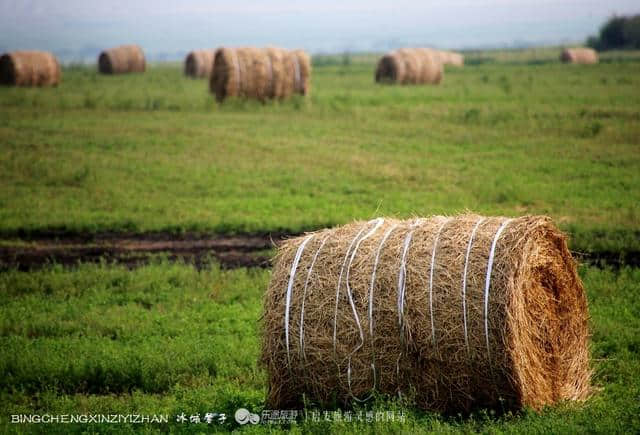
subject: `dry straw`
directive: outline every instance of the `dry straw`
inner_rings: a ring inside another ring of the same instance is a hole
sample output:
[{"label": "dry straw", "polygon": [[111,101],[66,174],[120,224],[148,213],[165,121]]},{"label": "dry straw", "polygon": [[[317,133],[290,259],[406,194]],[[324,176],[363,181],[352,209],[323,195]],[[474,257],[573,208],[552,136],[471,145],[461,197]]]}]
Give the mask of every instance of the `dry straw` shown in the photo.
[{"label": "dry straw", "polygon": [[61,77],[61,71],[59,63],[52,53],[41,51],[17,51],[4,54],[0,57],[0,83],[4,85],[21,86],[55,86],[59,84]]},{"label": "dry straw", "polygon": [[146,67],[146,63],[143,51],[138,45],[123,45],[117,47],[111,48],[104,51],[99,55],[98,62],[99,72],[106,74],[117,74],[135,72],[144,72]]},{"label": "dry straw", "polygon": [[184,71],[186,76],[197,78],[209,78],[213,69],[215,50],[211,49],[212,50],[196,50],[189,52],[184,61]]},{"label": "dry straw", "polygon": [[439,84],[443,77],[443,65],[440,59],[440,56],[436,50],[425,48],[403,48],[386,54],[379,61],[375,73],[375,80],[379,83],[402,84]]},{"label": "dry straw", "polygon": [[462,54],[450,51],[437,51],[440,60],[443,65],[448,65],[458,67],[464,66],[464,57]]},{"label": "dry straw", "polygon": [[598,55],[596,51],[592,49],[588,48],[567,48],[562,51],[560,56],[560,60],[565,63],[584,64],[594,64],[598,63]]},{"label": "dry straw", "polygon": [[210,80],[210,91],[215,94],[218,101],[222,101],[228,97],[239,97],[254,98],[263,101],[270,99],[282,99],[287,98],[294,94],[307,95],[310,90],[311,63],[309,57],[304,51],[298,50],[291,51],[277,48],[232,48],[224,47],[216,50],[213,71]]},{"label": "dry straw", "polygon": [[476,407],[537,408],[563,400],[583,400],[591,393],[588,342],[588,315],[585,293],[563,235],[547,217],[531,216],[512,219],[471,215],[406,220],[378,219],[311,233],[283,243],[278,252],[271,282],[264,301],[262,359],[268,374],[268,406],[274,409],[301,406],[304,397],[319,404],[365,400],[374,393],[408,396],[424,409],[454,412],[471,410]]}]

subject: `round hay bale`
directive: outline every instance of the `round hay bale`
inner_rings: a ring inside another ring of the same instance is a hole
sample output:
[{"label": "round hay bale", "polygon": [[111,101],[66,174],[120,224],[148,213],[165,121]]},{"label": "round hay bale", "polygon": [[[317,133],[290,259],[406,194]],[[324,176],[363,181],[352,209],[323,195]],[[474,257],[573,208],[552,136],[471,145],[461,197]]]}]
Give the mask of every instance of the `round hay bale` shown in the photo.
[{"label": "round hay bale", "polygon": [[55,56],[49,52],[39,51],[16,51],[3,54],[0,58],[0,83],[4,85],[15,86],[57,86],[61,78],[61,72],[60,65]]},{"label": "round hay bale", "polygon": [[390,84],[439,84],[443,77],[443,66],[435,50],[424,48],[403,48],[388,53],[379,60],[375,73],[375,81],[379,83]]},{"label": "round hay bale", "polygon": [[215,50],[196,50],[189,52],[184,61],[184,72],[186,76],[194,78],[209,78],[213,69]]},{"label": "round hay bale", "polygon": [[104,51],[99,55],[98,62],[98,68],[100,73],[107,74],[118,74],[136,72],[144,72],[146,68],[146,63],[144,53],[139,45],[123,45],[117,47],[111,48]]},{"label": "round hay bale", "polygon": [[445,65],[455,66],[456,67],[460,67],[464,66],[464,56],[459,53],[448,51],[438,51],[440,58],[441,62]]},{"label": "round hay bale", "polygon": [[210,91],[215,94],[218,101],[222,101],[228,97],[235,97],[254,98],[263,101],[276,98],[283,99],[295,94],[308,95],[310,88],[311,64],[309,55],[300,50],[291,51],[273,47],[263,48],[233,48],[223,47],[216,50],[210,82]]},{"label": "round hay bale", "polygon": [[560,56],[560,60],[565,63],[582,64],[594,64],[598,63],[598,55],[596,51],[590,48],[567,48],[562,51]]},{"label": "round hay bale", "polygon": [[584,399],[591,393],[588,342],[588,317],[586,296],[564,236],[546,216],[528,216],[514,219],[469,215],[408,220],[378,219],[321,231],[286,241],[280,246],[264,303],[262,352],[261,361],[268,374],[268,407],[279,409],[302,405],[303,396],[315,403],[363,401],[375,393],[409,396],[423,409],[453,412],[468,411],[477,407],[519,408],[524,406],[537,408],[560,401]]}]

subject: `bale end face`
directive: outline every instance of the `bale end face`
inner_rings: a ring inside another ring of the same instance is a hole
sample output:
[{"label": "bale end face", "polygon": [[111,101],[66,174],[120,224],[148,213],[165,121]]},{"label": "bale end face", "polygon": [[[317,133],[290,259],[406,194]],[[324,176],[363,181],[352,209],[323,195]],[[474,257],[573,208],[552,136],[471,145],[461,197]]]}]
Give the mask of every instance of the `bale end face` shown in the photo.
[{"label": "bale end face", "polygon": [[379,61],[376,69],[375,76],[375,82],[383,84],[389,84],[394,83],[398,81],[398,74],[400,67],[396,60],[393,56],[385,55]]},{"label": "bale end face", "polygon": [[8,86],[15,85],[16,81],[16,74],[15,67],[11,58],[10,54],[3,54],[0,58],[0,84]]},{"label": "bale end face", "polygon": [[193,52],[188,54],[185,60],[185,68],[184,72],[186,76],[191,77],[197,77],[197,69],[195,55]]},{"label": "bale end face", "polygon": [[[229,50],[225,48],[219,48],[215,53],[212,73],[210,79],[210,92],[214,94],[218,102],[223,102],[229,92],[229,87],[232,86],[231,82],[231,69],[235,64],[234,60],[229,52]],[[237,93],[237,90],[231,90],[232,95]]]},{"label": "bale end face", "polygon": [[99,55],[98,64],[99,72],[105,74],[113,74],[113,68],[110,59],[109,55],[105,52],[103,52]]}]

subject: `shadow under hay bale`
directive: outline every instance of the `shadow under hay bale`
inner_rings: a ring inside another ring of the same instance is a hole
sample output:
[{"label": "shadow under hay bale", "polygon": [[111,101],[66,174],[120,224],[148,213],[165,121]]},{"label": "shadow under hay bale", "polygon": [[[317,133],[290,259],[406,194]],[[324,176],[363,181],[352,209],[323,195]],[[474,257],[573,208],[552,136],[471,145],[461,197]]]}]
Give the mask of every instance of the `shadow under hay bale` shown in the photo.
[{"label": "shadow under hay bale", "polygon": [[443,78],[443,65],[436,50],[425,48],[404,48],[385,54],[378,62],[375,74],[375,81],[379,83],[390,84],[439,84]]},{"label": "shadow under hay bale", "polygon": [[211,49],[212,50],[196,50],[189,52],[184,61],[184,72],[186,76],[194,78],[209,78],[212,73],[215,53],[215,50]]},{"label": "shadow under hay bale", "polygon": [[3,54],[0,58],[0,84],[12,86],[56,86],[60,83],[61,77],[61,71],[59,63],[54,55],[48,52],[40,51],[17,51]]},{"label": "shadow under hay bale", "polygon": [[268,374],[268,407],[275,409],[300,406],[303,398],[325,405],[335,399],[342,403],[366,399],[374,393],[409,396],[422,409],[452,412],[468,411],[480,406],[514,410],[524,406],[537,408],[563,400],[584,400],[590,393],[588,313],[585,293],[564,236],[547,217],[530,216],[513,219],[464,215],[449,218],[440,216],[412,220],[378,219],[311,233],[285,242],[278,251],[271,281],[264,300],[262,362]]},{"label": "shadow under hay bale", "polygon": [[99,56],[98,61],[98,68],[100,73],[107,74],[117,74],[137,72],[144,72],[146,68],[146,63],[144,53],[140,47],[136,45],[124,45],[112,48],[103,51]]},{"label": "shadow under hay bale", "polygon": [[598,55],[596,51],[590,48],[567,48],[562,51],[560,56],[560,60],[565,63],[582,64],[594,64],[598,63]]},{"label": "shadow under hay bale", "polygon": [[308,95],[310,91],[310,85],[311,65],[310,58],[304,51],[298,50],[293,51],[276,48],[228,48],[224,47],[216,50],[212,73],[210,81],[210,91],[215,94],[217,101],[223,101],[228,97],[236,97],[253,98],[263,101],[270,99],[285,99],[295,94]]}]

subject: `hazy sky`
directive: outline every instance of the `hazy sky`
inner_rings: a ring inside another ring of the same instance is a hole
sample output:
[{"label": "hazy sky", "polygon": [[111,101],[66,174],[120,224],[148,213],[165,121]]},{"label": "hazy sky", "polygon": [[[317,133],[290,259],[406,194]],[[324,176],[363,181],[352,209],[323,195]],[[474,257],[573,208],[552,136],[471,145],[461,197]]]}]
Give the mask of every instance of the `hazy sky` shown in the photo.
[{"label": "hazy sky", "polygon": [[640,13],[640,0],[429,0],[417,1],[395,0],[325,0],[321,1],[267,0],[222,1],[188,0],[0,0],[0,51],[38,48],[52,50],[67,60],[95,57],[101,48],[131,42],[140,44],[151,58],[167,57],[177,59],[190,49],[223,45],[276,45],[291,48],[304,48],[311,52],[380,51],[405,45],[427,45],[445,48],[477,48],[531,44],[557,44],[581,41],[595,32],[610,15]]}]

